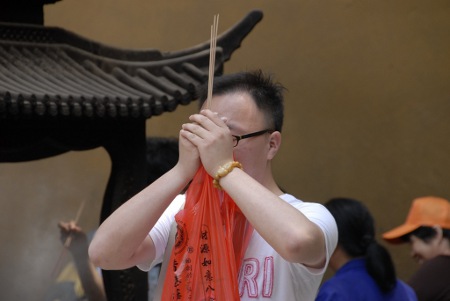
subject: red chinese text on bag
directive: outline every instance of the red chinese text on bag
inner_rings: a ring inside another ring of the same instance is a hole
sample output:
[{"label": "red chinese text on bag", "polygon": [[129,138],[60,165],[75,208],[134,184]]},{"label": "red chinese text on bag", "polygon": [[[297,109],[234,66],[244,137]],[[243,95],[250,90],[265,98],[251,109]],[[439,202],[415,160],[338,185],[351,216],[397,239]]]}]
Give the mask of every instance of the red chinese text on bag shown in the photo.
[{"label": "red chinese text on bag", "polygon": [[204,168],[200,167],[186,193],[186,205],[175,217],[177,225],[177,233],[167,270],[162,296],[162,300],[225,301],[239,300],[238,273],[247,245],[253,230],[242,213],[231,198],[224,192],[214,187],[212,183],[212,179],[207,173]]}]

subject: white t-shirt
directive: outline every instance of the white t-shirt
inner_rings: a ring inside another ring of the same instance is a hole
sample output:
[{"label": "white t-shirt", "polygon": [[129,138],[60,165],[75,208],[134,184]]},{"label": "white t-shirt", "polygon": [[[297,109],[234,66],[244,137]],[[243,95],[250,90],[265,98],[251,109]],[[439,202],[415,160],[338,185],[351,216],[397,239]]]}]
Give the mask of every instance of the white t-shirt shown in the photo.
[{"label": "white t-shirt", "polygon": [[[322,204],[301,201],[288,194],[283,194],[281,198],[299,210],[310,220],[319,226],[324,234],[326,245],[326,266],[321,269],[312,269],[298,263],[292,263],[285,260],[254,230],[245,254],[239,275],[239,291],[241,300],[251,301],[264,300],[313,301],[315,298],[331,255],[336,247],[338,236],[337,226],[334,219],[327,209]],[[174,217],[183,205],[185,200],[185,195],[178,195],[167,209],[149,234],[155,243],[156,255],[154,262],[137,265],[141,269],[146,271],[162,261],[166,247]]]}]

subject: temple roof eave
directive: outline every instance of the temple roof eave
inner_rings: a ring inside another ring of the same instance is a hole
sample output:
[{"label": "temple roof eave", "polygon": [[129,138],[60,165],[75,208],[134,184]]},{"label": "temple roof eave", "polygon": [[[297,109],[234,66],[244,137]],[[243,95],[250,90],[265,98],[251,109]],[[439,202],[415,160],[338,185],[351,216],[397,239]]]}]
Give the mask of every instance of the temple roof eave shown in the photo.
[{"label": "temple roof eave", "polygon": [[[32,25],[0,23],[0,121],[35,118],[70,119],[146,119],[175,110],[178,105],[186,105],[196,100],[196,88],[207,82],[209,63],[209,41],[182,51],[162,53],[156,50],[140,51],[120,49],[90,41],[60,28]],[[222,74],[225,61],[230,59],[231,53],[239,47],[243,39],[262,18],[262,13],[254,10],[236,25],[218,37],[216,53],[215,75]]]}]

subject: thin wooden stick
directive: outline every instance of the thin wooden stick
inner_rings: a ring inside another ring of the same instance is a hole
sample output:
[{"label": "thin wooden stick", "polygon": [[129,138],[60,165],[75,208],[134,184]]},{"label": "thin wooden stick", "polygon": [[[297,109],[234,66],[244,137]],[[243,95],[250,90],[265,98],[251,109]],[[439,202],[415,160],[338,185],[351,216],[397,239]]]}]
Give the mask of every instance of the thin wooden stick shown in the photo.
[{"label": "thin wooden stick", "polygon": [[[76,216],[74,221],[75,225],[78,224],[79,219],[84,208],[85,203],[85,199],[81,204],[79,208]],[[68,248],[70,246],[72,239],[72,235],[68,235],[68,236],[65,241],[64,246],[66,248]]]},{"label": "thin wooden stick", "polygon": [[209,71],[208,78],[208,91],[206,103],[206,108],[210,109],[211,105],[212,93],[214,76],[215,70],[215,64],[216,46],[217,40],[218,26],[219,16],[218,14],[214,16],[213,24],[211,27],[210,49]]},{"label": "thin wooden stick", "polygon": [[[60,253],[59,257],[52,271],[52,279],[56,277],[60,269],[60,267],[62,260],[66,254],[67,250],[67,249],[70,245],[72,240],[72,236],[70,233],[64,242],[63,248]],[[75,219],[75,224],[77,224],[84,208],[84,207],[86,200],[84,200],[81,204],[77,212]]]}]

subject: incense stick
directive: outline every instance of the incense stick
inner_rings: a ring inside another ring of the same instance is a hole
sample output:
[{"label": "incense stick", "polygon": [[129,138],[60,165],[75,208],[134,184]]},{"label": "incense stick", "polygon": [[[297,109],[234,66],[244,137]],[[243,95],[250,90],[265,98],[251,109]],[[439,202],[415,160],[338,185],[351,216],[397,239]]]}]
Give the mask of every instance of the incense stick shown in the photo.
[{"label": "incense stick", "polygon": [[[63,259],[67,251],[67,249],[70,245],[72,240],[72,236],[70,233],[64,242],[63,248],[60,253],[58,260],[55,265],[54,269],[52,271],[52,278],[56,277],[57,276],[57,272],[59,272],[62,259]],[[85,203],[85,199],[81,204],[77,212],[75,219],[75,224],[77,224],[84,208]]]},{"label": "incense stick", "polygon": [[219,16],[218,14],[214,16],[213,24],[211,27],[210,51],[209,69],[208,80],[208,91],[206,103],[206,108],[210,109],[211,105],[212,93],[214,76],[215,70],[215,64],[216,46],[217,38],[218,26]]},{"label": "incense stick", "polygon": [[[81,203],[81,204],[79,208],[76,216],[74,221],[75,225],[78,224],[79,219],[84,208],[85,200]],[[72,235],[69,235],[66,239],[64,245],[65,248],[69,247],[71,243],[72,239]]]}]

